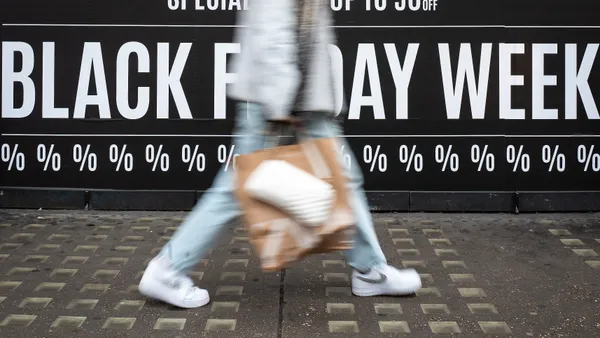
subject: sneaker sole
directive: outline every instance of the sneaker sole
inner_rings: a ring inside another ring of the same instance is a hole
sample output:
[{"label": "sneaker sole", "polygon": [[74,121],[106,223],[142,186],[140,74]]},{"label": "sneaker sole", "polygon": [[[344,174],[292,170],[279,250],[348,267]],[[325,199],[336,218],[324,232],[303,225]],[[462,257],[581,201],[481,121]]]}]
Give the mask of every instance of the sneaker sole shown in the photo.
[{"label": "sneaker sole", "polygon": [[415,294],[422,286],[422,284],[414,285],[414,286],[397,289],[390,290],[390,289],[370,288],[352,288],[353,295],[360,297],[386,296],[402,296]]},{"label": "sneaker sole", "polygon": [[150,282],[141,280],[139,284],[138,291],[144,296],[158,300],[174,306],[187,309],[198,308],[207,305],[210,301],[210,296],[194,301],[180,301],[171,298],[167,296],[172,291],[164,286],[158,283]]}]

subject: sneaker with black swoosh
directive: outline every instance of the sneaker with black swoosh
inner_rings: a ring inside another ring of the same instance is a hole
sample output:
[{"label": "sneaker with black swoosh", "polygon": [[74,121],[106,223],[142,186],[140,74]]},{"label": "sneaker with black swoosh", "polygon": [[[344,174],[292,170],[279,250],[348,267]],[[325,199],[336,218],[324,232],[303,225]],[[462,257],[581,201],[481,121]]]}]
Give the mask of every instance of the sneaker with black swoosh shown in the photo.
[{"label": "sneaker with black swoosh", "polygon": [[397,296],[413,294],[422,287],[420,275],[413,269],[397,269],[388,265],[380,265],[373,267],[369,272],[364,273],[354,270],[352,276],[352,291],[354,295],[364,297],[385,295],[392,296]]}]

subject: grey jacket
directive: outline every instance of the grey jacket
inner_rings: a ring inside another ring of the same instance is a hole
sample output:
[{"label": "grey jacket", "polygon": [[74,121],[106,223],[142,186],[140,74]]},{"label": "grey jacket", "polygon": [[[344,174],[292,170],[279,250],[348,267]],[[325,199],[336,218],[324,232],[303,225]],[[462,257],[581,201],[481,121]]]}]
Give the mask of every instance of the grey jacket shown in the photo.
[{"label": "grey jacket", "polygon": [[[252,0],[248,10],[238,13],[238,24],[234,36],[234,42],[240,43],[241,53],[234,55],[231,61],[231,70],[237,74],[237,79],[228,89],[228,96],[234,99],[262,104],[266,120],[284,119],[293,111],[319,113],[334,115],[339,111],[339,107],[345,108],[343,100],[334,88],[343,88],[340,84],[334,82],[328,45],[335,42],[335,34],[332,27],[332,15],[328,0]],[[304,1],[315,6],[307,11],[312,12],[299,21],[296,6],[303,6]],[[307,39],[312,34],[312,39]]]}]

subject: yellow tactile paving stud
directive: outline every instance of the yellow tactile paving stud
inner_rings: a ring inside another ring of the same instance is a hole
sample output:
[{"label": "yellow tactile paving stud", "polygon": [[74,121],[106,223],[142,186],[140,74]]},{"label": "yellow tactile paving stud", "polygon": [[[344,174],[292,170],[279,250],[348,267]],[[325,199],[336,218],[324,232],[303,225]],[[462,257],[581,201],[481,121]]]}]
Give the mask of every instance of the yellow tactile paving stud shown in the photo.
[{"label": "yellow tactile paving stud", "polygon": [[586,261],[586,265],[587,264],[591,267],[595,269],[596,269],[600,270],[600,260],[595,260],[597,261],[588,260],[590,261]]},{"label": "yellow tactile paving stud", "polygon": [[348,273],[336,273],[326,272],[328,273],[324,273],[323,278],[326,282],[332,282],[336,283],[343,282],[349,282],[350,280]]},{"label": "yellow tactile paving stud", "polygon": [[121,265],[126,264],[129,260],[129,258],[125,257],[108,257],[110,258],[106,258],[102,263],[102,264],[107,265]]},{"label": "yellow tactile paving stud", "polygon": [[469,303],[471,304],[467,304],[467,305],[469,309],[472,314],[497,314],[499,313],[495,306],[493,304],[489,303]]},{"label": "yellow tactile paving stud", "polygon": [[436,256],[440,257],[449,256],[459,256],[457,250],[453,249],[434,249]]},{"label": "yellow tactile paving stud", "polygon": [[569,246],[579,246],[586,245],[579,239],[561,239],[561,241],[564,245]]},{"label": "yellow tactile paving stud", "polygon": [[208,319],[205,326],[205,331],[235,331],[236,327],[237,321],[236,319]]},{"label": "yellow tactile paving stud", "polygon": [[229,259],[224,263],[224,267],[227,268],[247,268],[249,263],[249,260],[247,259]]},{"label": "yellow tactile paving stud", "polygon": [[329,321],[328,324],[329,328],[329,332],[334,333],[358,333],[359,331],[358,323],[355,321]]},{"label": "yellow tactile paving stud", "polygon": [[487,295],[483,289],[479,288],[458,288],[458,290],[461,296],[471,298],[479,297],[483,298],[488,296]]},{"label": "yellow tactile paving stud", "polygon": [[50,252],[57,252],[60,250],[61,246],[60,244],[39,244],[35,249],[35,251]]},{"label": "yellow tactile paving stud", "polygon": [[242,286],[221,286],[217,288],[216,295],[219,296],[241,296],[243,293],[244,287]]},{"label": "yellow tactile paving stud", "polygon": [[401,304],[397,303],[375,303],[374,306],[375,313],[378,315],[398,315],[403,314],[403,309]]},{"label": "yellow tactile paving stud", "polygon": [[84,264],[88,261],[89,257],[90,256],[67,256],[62,262],[63,265],[76,264]]},{"label": "yellow tactile paving stud", "polygon": [[82,288],[80,290],[81,293],[92,292],[102,293],[106,292],[109,288],[111,284],[101,284],[87,283],[89,284],[84,284]]},{"label": "yellow tactile paving stud", "polygon": [[137,246],[116,246],[114,249],[115,251],[123,253],[135,253],[136,249],[137,251]]},{"label": "yellow tactile paving stud", "polygon": [[34,233],[15,233],[9,238],[12,240],[22,240],[27,241],[32,239],[37,235]]},{"label": "yellow tactile paving stud", "polygon": [[487,321],[479,321],[478,323],[484,333],[489,334],[508,334],[512,333],[512,331],[509,326],[505,322]]},{"label": "yellow tactile paving stud", "polygon": [[409,231],[408,229],[400,228],[389,228],[388,231],[389,235],[393,237],[396,237],[409,236]]},{"label": "yellow tactile paving stud", "polygon": [[452,245],[452,243],[449,239],[445,238],[430,238],[429,241],[431,245],[442,246],[447,246]]},{"label": "yellow tactile paving stud", "polygon": [[421,289],[417,290],[416,295],[419,297],[432,297],[430,296],[440,297],[442,296],[441,291],[436,287],[422,287]]},{"label": "yellow tactile paving stud", "polygon": [[53,269],[49,276],[55,278],[70,278],[74,277],[77,273],[79,269],[72,269],[56,268],[58,269]]},{"label": "yellow tactile paving stud", "polygon": [[354,304],[350,303],[327,303],[326,306],[326,311],[328,314],[343,315],[354,315],[355,313],[355,308]]},{"label": "yellow tactile paving stud", "polygon": [[439,238],[444,236],[443,230],[441,229],[422,229],[423,234],[428,237],[437,237]]},{"label": "yellow tactile paving stud", "polygon": [[414,239],[410,238],[393,238],[392,240],[394,244],[394,245],[404,247],[415,247],[415,243]]},{"label": "yellow tactile paving stud", "polygon": [[26,276],[33,272],[37,270],[36,268],[26,267],[13,267],[15,268],[11,268],[6,274],[9,276]]},{"label": "yellow tactile paving stud", "polygon": [[109,317],[105,322],[102,327],[103,329],[107,329],[128,330],[132,329],[135,323],[136,319],[137,318],[127,317]]},{"label": "yellow tactile paving stud", "polygon": [[94,253],[98,250],[99,246],[95,245],[78,245],[73,251],[73,252],[80,253]]},{"label": "yellow tactile paving stud", "polygon": [[240,307],[240,303],[238,302],[220,302],[216,301],[218,302],[213,302],[211,306],[211,313],[216,314],[227,314],[236,313],[238,312]]},{"label": "yellow tactile paving stud", "polygon": [[351,296],[351,289],[348,287],[326,287],[325,289],[325,293],[327,297],[338,297]]},{"label": "yellow tactile paving stud", "polygon": [[71,329],[80,328],[87,318],[88,317],[80,316],[59,316],[51,325],[52,328]]},{"label": "yellow tactile paving stud", "polygon": [[28,297],[24,299],[23,299],[18,306],[20,308],[24,308],[31,309],[29,308],[38,309],[42,309],[46,307],[53,299],[54,298],[44,298]]},{"label": "yellow tactile paving stud", "polygon": [[572,235],[570,231],[566,229],[549,229],[549,231],[552,235],[559,236],[568,236]]},{"label": "yellow tactile paving stud", "polygon": [[449,274],[450,279],[454,282],[456,283],[475,282],[475,278],[473,274]]},{"label": "yellow tactile paving stud", "polygon": [[98,226],[96,229],[99,231],[113,231],[115,228],[115,226]]},{"label": "yellow tactile paving stud", "polygon": [[380,332],[383,333],[409,333],[411,332],[408,324],[406,321],[379,321],[378,324],[379,324]]},{"label": "yellow tactile paving stud", "polygon": [[584,257],[597,257],[598,255],[598,254],[595,250],[591,249],[572,249],[572,250],[576,255]]},{"label": "yellow tactile paving stud", "polygon": [[0,254],[0,263],[4,263],[10,256],[10,254]]},{"label": "yellow tactile paving stud", "polygon": [[45,282],[41,282],[34,290],[36,292],[59,292],[63,289],[66,284],[66,283]]},{"label": "yellow tactile paving stud", "polygon": [[29,224],[25,226],[24,225],[23,230],[40,230],[44,229],[47,225],[43,224]]},{"label": "yellow tactile paving stud", "polygon": [[85,241],[101,242],[107,239],[108,237],[108,235],[102,235],[96,234],[94,235],[90,235],[86,236]]},{"label": "yellow tactile paving stud", "polygon": [[220,277],[220,280],[225,281],[245,281],[246,279],[246,273],[244,272],[223,272]]},{"label": "yellow tactile paving stud", "polygon": [[103,279],[107,280],[114,279],[119,275],[120,271],[121,270],[106,270],[102,269],[100,270],[96,270],[92,276],[92,278],[97,279]]},{"label": "yellow tactile paving stud", "polygon": [[145,305],[146,301],[140,300],[121,300],[115,305],[114,309],[118,311],[135,312],[142,310],[143,306]]},{"label": "yellow tactile paving stud", "polygon": [[70,302],[66,307],[67,309],[72,310],[91,310],[95,308],[95,307],[99,301],[98,299],[75,299]]},{"label": "yellow tactile paving stud", "polygon": [[[51,256],[43,255],[26,255],[21,262],[26,263],[34,263],[41,264],[46,262],[50,257]],[[0,260],[1,262],[1,258]]]},{"label": "yellow tactile paving stud", "polygon": [[432,283],[434,283],[434,279],[432,275],[433,274],[424,274],[420,273],[419,275],[423,282]]},{"label": "yellow tactile paving stud", "polygon": [[37,317],[36,315],[20,314],[10,314],[1,322],[0,323],[0,327],[10,326],[25,327],[29,326]]},{"label": "yellow tactile paving stud", "polygon": [[71,238],[71,235],[65,234],[51,234],[47,239],[47,240],[52,241],[63,241],[67,240]]},{"label": "yellow tactile paving stud", "polygon": [[185,326],[186,322],[186,318],[158,318],[153,328],[155,330],[183,330]]},{"label": "yellow tactile paving stud", "polygon": [[150,231],[150,227],[148,226],[133,226],[129,228],[130,233],[131,232],[148,232]]},{"label": "yellow tactile paving stud", "polygon": [[404,267],[405,268],[413,268],[417,269],[422,268],[424,269],[427,268],[427,264],[425,261],[417,260],[404,260],[403,259],[402,264]]},{"label": "yellow tactile paving stud", "polygon": [[406,256],[420,256],[420,250],[418,249],[397,249],[397,253],[401,256],[403,257]]},{"label": "yellow tactile paving stud", "polygon": [[461,268],[466,269],[467,267],[464,261],[442,261],[442,263],[443,267],[448,269],[457,268]]},{"label": "yellow tactile paving stud", "polygon": [[423,313],[426,314],[431,315],[450,314],[450,310],[446,304],[421,304],[420,306]]},{"label": "yellow tactile paving stud", "polygon": [[462,333],[462,331],[456,322],[452,321],[430,321],[428,323],[432,332],[435,334],[457,334]]},{"label": "yellow tactile paving stud", "polygon": [[18,249],[24,245],[21,243],[0,243],[0,251],[13,251]]}]

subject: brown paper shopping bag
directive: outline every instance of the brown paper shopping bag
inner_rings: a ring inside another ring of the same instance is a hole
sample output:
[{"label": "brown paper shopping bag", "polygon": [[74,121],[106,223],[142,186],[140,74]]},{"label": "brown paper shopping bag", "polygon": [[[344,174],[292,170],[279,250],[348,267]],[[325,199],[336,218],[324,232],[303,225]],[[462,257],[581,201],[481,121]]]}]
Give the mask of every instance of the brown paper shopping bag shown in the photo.
[{"label": "brown paper shopping bag", "polygon": [[[351,249],[354,243],[354,216],[349,204],[346,182],[342,166],[341,156],[336,138],[324,138],[302,141],[295,144],[274,147],[239,156],[236,161],[236,184],[235,193],[243,213],[242,219],[249,234],[250,240],[260,257],[262,269],[267,272],[279,270],[311,254]],[[244,185],[255,169],[265,160],[282,160],[332,185],[335,192],[334,202],[325,222],[317,226],[309,227],[299,222],[281,209],[255,199],[244,190]]]}]

